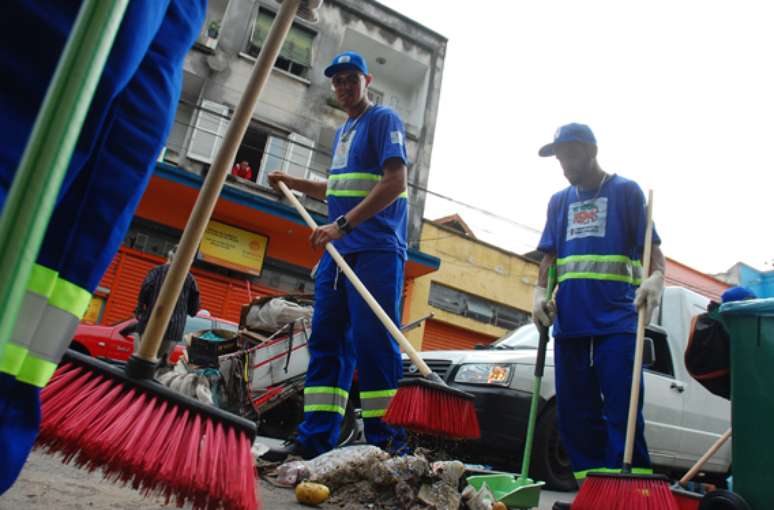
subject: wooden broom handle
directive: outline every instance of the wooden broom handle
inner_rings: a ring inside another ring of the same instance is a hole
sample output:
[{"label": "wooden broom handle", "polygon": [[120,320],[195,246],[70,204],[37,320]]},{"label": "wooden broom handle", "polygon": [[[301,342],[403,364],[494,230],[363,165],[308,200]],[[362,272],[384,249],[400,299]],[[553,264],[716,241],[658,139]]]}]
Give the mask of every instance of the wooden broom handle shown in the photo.
[{"label": "wooden broom handle", "polygon": [[[640,389],[641,384],[644,338],[647,318],[645,314],[648,306],[644,306],[639,309],[636,334],[635,353],[632,375],[632,382],[627,422],[624,456],[624,472],[630,471],[632,462]],[[642,276],[643,280],[649,276],[652,242],[653,223],[652,219],[653,203],[653,191],[649,189],[647,208],[647,222],[642,264],[643,270]]]},{"label": "wooden broom handle", "polygon": [[267,81],[285,38],[291,26],[301,0],[283,0],[255,64],[246,87],[234,112],[221,146],[211,167],[207,174],[183,233],[174,259],[163,283],[142,339],[137,356],[149,362],[154,361],[171,316],[198,248],[240,144],[249,124],[259,96]]},{"label": "wooden broom handle", "polygon": [[[418,369],[423,376],[427,376],[433,373],[411,344],[378,303],[334,246],[331,242],[325,244],[325,248],[365,301]],[[278,185],[285,196],[292,204],[311,229],[316,229],[318,225],[283,181],[279,181]]]},{"label": "wooden broom handle", "polygon": [[679,481],[678,483],[683,486],[695,477],[695,476],[709,459],[717,452],[730,437],[732,432],[730,427],[724,434],[719,437],[716,441],[694,465]]}]

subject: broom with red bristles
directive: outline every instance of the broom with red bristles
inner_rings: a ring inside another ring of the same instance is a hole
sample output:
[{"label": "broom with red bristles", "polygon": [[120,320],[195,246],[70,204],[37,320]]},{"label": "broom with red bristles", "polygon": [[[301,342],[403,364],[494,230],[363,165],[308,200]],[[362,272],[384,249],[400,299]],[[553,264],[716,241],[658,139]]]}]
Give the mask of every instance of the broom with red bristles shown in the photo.
[{"label": "broom with red bristles", "polygon": [[687,485],[698,473],[704,465],[725,443],[730,438],[733,430],[730,427],[726,432],[719,437],[713,444],[679,481],[671,487],[673,495],[678,506],[679,510],[698,510],[703,495],[692,492],[685,489]]},{"label": "broom with red bristles", "polygon": [[[622,473],[589,473],[579,492],[571,506],[572,510],[679,510],[670,489],[669,480],[666,476],[636,474],[632,474],[632,463],[637,414],[640,392],[644,338],[646,322],[646,306],[639,309],[629,407]],[[653,227],[652,223],[653,194],[651,189],[648,196],[647,221],[643,259],[643,276],[649,275]]]},{"label": "broom with red bristles", "polygon": [[[445,384],[437,374],[433,373],[403,334],[363,284],[332,243],[326,243],[325,248],[342,271],[398,344],[418,368],[422,377],[401,380],[396,394],[392,399],[386,413],[382,419],[387,423],[424,433],[455,439],[475,439],[480,437],[480,432],[473,395]],[[317,224],[285,184],[280,181],[278,186],[310,228],[317,229]]]},{"label": "broom with red bristles", "polygon": [[166,275],[139,349],[131,358],[125,371],[69,350],[62,364],[41,394],[43,417],[37,444],[49,452],[62,454],[65,462],[73,462],[90,470],[102,469],[107,479],[128,484],[148,495],[160,495],[180,506],[190,504],[195,509],[255,510],[259,507],[254,462],[250,450],[256,431],[255,423],[186,397],[153,381],[158,349],[188,272],[233,160],[249,123],[259,95],[265,84],[296,13],[316,22],[315,10],[323,0],[284,0],[274,21],[213,165],[206,177],[183,234],[174,260]]}]

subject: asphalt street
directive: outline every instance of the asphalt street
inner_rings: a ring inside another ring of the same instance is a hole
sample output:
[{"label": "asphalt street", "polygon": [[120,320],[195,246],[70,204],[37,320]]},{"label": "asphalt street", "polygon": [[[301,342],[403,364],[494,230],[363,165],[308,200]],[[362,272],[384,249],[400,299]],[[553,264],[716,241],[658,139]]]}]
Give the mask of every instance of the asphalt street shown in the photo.
[{"label": "asphalt street", "polygon": [[[16,484],[0,498],[0,510],[160,510],[174,506],[165,506],[163,499],[145,498],[139,492],[104,481],[98,472],[92,473],[61,463],[59,459],[39,452],[32,452]],[[305,507],[296,502],[293,490],[277,488],[262,481],[260,490],[264,510],[299,510]],[[544,491],[541,496],[540,510],[549,510],[554,501],[572,501],[573,494]],[[325,504],[319,508],[333,510],[336,506]]]}]

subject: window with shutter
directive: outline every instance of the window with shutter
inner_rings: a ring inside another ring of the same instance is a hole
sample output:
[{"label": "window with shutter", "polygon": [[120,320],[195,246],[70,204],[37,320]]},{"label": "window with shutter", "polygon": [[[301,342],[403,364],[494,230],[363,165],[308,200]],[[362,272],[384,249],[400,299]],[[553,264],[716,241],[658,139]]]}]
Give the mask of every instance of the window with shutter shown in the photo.
[{"label": "window with shutter", "polygon": [[428,302],[432,306],[439,308],[443,310],[481,322],[509,329],[514,328],[529,321],[530,317],[528,313],[513,307],[495,302],[463,291],[459,291],[435,282],[431,282],[430,292]]},{"label": "window with shutter", "polygon": [[[280,51],[280,54],[274,66],[301,77],[306,77],[311,64],[312,56],[312,46],[315,34],[308,30],[294,24],[291,28]],[[259,10],[253,23],[250,37],[247,43],[246,53],[254,57],[258,55],[268,35],[269,30],[274,19],[274,14],[264,10]]]},{"label": "window with shutter", "polygon": [[187,156],[192,159],[206,163],[211,164],[224,137],[229,120],[228,118],[229,110],[228,106],[208,100],[202,100],[201,105],[197,109],[193,132],[188,147]]}]

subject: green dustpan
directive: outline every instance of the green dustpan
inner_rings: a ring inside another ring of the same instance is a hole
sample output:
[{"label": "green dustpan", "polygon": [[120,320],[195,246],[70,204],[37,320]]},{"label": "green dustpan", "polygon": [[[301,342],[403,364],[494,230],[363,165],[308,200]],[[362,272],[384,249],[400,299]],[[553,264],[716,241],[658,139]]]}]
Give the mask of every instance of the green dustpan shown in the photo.
[{"label": "green dustpan", "polygon": [[[467,478],[468,483],[478,491],[485,482],[497,500],[502,502],[511,508],[527,509],[539,506],[539,501],[541,489],[545,482],[531,480],[527,475],[531,457],[533,439],[538,410],[538,405],[544,368],[547,345],[549,338],[548,327],[539,326],[540,338],[533,382],[533,387],[524,453],[523,454],[521,475],[517,478],[511,474],[500,474],[476,476],[471,476]],[[546,297],[550,299],[556,280],[556,266],[552,265],[549,269],[547,282]]]},{"label": "green dustpan", "polygon": [[516,477],[511,474],[496,474],[492,475],[469,476],[466,481],[479,492],[485,483],[496,499],[511,508],[516,509],[527,509],[539,506],[539,502],[541,489],[545,482],[539,481],[534,481],[528,478]]}]

